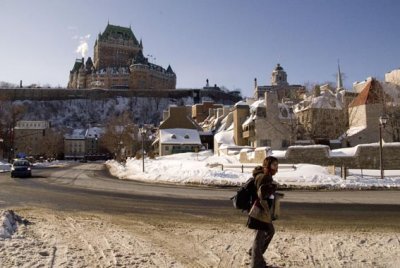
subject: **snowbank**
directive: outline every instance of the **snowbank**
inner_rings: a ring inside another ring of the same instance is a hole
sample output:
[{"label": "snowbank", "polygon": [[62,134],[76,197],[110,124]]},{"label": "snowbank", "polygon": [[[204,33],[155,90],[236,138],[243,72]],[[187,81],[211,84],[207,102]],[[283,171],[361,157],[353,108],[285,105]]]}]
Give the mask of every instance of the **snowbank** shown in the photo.
[{"label": "snowbank", "polygon": [[[246,181],[251,175],[252,168],[257,164],[248,164],[244,165],[244,173],[242,173],[242,165],[239,161],[237,156],[220,155],[222,156],[213,155],[211,151],[197,153],[186,153],[160,157],[156,159],[145,159],[145,172],[142,172],[142,160],[129,158],[124,166],[113,160],[107,161],[106,164],[113,176],[123,179],[161,183],[195,184],[221,186],[235,186],[240,185]],[[349,175],[346,180],[337,175],[340,171],[335,174],[330,174],[325,167],[309,164],[281,165],[279,171],[274,178],[279,184],[291,187],[348,189],[391,188],[400,188],[400,171],[385,171],[385,178],[381,181],[379,171],[373,170],[350,170]]]},{"label": "snowbank", "polygon": [[17,231],[18,227],[18,222],[21,222],[21,218],[17,215],[11,210],[5,210],[7,211],[2,211],[0,214],[0,238],[11,238],[12,235]]}]

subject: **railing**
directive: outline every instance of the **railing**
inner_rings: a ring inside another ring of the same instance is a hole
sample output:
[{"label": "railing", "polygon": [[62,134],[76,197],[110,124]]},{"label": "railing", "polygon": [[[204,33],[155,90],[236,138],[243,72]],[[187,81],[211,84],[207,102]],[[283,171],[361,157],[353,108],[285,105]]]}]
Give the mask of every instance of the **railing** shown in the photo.
[{"label": "railing", "polygon": [[[211,167],[213,167],[220,166],[222,171],[224,170],[231,169],[241,169],[241,173],[244,173],[245,169],[249,170],[250,173],[255,167],[259,166],[261,165],[249,164],[241,164],[237,165],[227,164],[217,164]],[[279,164],[279,170],[290,171],[292,171],[296,170],[296,166],[292,164]]]}]

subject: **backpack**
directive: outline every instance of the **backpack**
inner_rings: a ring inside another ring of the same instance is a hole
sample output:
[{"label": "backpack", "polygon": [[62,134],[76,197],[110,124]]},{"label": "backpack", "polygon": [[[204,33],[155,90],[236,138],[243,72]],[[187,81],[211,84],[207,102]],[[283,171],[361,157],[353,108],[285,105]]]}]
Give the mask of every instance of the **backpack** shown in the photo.
[{"label": "backpack", "polygon": [[257,198],[257,195],[255,183],[255,177],[250,177],[243,186],[242,185],[234,196],[230,198],[232,200],[234,208],[249,211]]}]

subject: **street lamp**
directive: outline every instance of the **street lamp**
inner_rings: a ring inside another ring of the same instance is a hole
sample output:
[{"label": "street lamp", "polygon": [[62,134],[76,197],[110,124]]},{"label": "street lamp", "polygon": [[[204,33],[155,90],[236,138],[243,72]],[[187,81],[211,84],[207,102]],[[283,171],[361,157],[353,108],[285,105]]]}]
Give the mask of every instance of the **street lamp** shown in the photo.
[{"label": "street lamp", "polygon": [[145,172],[144,161],[144,140],[146,132],[146,131],[145,127],[141,127],[143,128],[139,128],[140,134],[141,134],[142,142],[142,169],[143,173]]},{"label": "street lamp", "polygon": [[380,148],[379,146],[380,158],[380,169],[381,179],[385,178],[384,177],[384,173],[383,158],[382,138],[382,128],[385,128],[385,126],[388,120],[389,119],[387,115],[383,114],[385,115],[380,116],[379,119],[379,140]]},{"label": "street lamp", "polygon": [[119,161],[122,162],[122,151],[123,141],[120,141],[119,144],[119,149],[118,147],[119,151],[118,149],[119,157]]}]

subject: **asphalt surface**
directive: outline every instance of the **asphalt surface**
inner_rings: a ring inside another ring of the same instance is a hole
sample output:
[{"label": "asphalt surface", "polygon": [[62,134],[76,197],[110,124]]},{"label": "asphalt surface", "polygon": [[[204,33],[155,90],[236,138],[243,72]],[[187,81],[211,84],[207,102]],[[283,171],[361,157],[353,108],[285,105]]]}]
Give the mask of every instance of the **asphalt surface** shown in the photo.
[{"label": "asphalt surface", "polygon": [[[246,215],[232,207],[232,203],[229,199],[235,192],[236,188],[225,188],[153,184],[118,180],[109,175],[102,164],[73,164],[69,167],[61,168],[34,169],[32,178],[11,178],[9,173],[0,173],[0,209],[20,207],[36,207],[70,211],[82,211],[99,212],[114,215],[148,216],[155,220],[166,219],[180,221],[221,221],[240,224],[246,221]],[[320,229],[335,228],[359,229],[400,230],[400,190],[378,191],[297,191],[282,191],[285,195],[281,205],[281,219],[275,223],[283,227]]]}]

